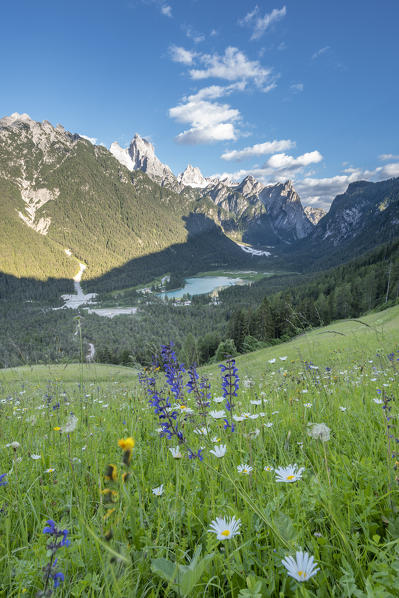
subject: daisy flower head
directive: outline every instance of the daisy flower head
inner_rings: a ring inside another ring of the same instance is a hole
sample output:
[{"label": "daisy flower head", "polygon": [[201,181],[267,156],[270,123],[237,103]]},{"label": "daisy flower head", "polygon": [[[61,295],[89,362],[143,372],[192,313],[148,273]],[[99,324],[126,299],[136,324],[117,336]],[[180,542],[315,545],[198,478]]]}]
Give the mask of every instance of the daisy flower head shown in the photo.
[{"label": "daisy flower head", "polygon": [[220,397],[214,397],[214,399],[213,399],[215,403],[221,403],[225,401],[223,400],[225,400],[223,396],[218,396]]},{"label": "daisy flower head", "polygon": [[210,528],[207,530],[216,534],[218,540],[223,541],[228,539],[232,539],[236,535],[240,534],[239,530],[241,525],[241,521],[234,516],[230,519],[227,519],[218,517],[210,523]]},{"label": "daisy flower head", "polygon": [[264,471],[269,472],[274,471],[274,468],[270,466],[265,466],[264,469]]},{"label": "daisy flower head", "polygon": [[176,447],[170,447],[169,450],[171,453],[173,458],[176,459],[180,459],[184,457],[180,451],[180,447],[178,446]]},{"label": "daisy flower head", "polygon": [[315,575],[320,569],[315,567],[318,565],[314,561],[314,557],[309,554],[309,553],[301,551],[297,551],[295,560],[291,555],[282,560],[282,563],[287,570],[288,575],[300,582],[306,581]]},{"label": "daisy flower head", "polygon": [[220,458],[224,456],[227,448],[226,445],[215,445],[213,450],[210,450],[210,453],[214,455],[216,457]]},{"label": "daisy flower head", "polygon": [[175,407],[180,412],[186,414],[191,414],[193,413],[193,409],[189,408],[187,405],[181,404],[176,404]]},{"label": "daisy flower head", "polygon": [[214,410],[213,410],[209,412],[209,415],[214,419],[222,419],[226,417],[226,414],[224,410],[218,410],[220,411]]},{"label": "daisy flower head", "polygon": [[237,471],[240,473],[248,475],[253,469],[252,467],[246,464],[242,464],[237,466]]},{"label": "daisy flower head", "polygon": [[157,496],[161,496],[163,493],[163,484],[159,485],[161,486],[152,489],[152,493]]},{"label": "daisy flower head", "polygon": [[300,468],[295,464],[284,467],[280,467],[275,469],[276,478],[276,482],[281,482],[290,483],[295,482],[301,479],[304,468]]}]

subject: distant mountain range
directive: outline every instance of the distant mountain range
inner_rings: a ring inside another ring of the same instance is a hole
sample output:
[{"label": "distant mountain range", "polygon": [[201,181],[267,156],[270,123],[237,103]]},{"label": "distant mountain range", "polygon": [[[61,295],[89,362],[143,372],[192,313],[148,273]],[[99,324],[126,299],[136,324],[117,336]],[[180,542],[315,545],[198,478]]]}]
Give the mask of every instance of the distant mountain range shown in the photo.
[{"label": "distant mountain range", "polygon": [[[273,247],[272,255],[290,255],[290,263],[297,258],[320,261],[320,256],[334,256],[336,262],[345,259],[343,252],[358,253],[399,235],[399,178],[378,183],[360,182],[351,184],[346,192],[334,200],[328,213],[311,207],[304,209],[291,181],[265,186],[250,175],[238,184],[230,181],[204,177],[199,169],[190,165],[178,177],[158,159],[151,143],[136,134],[126,150],[114,142],[108,151],[104,146],[95,146],[81,136],[67,132],[60,124],[54,127],[47,121],[35,122],[27,114],[16,114],[0,119],[0,271],[20,277],[74,277],[79,261],[87,265],[87,278],[96,278],[125,267],[130,262],[152,255],[152,265],[161,254],[160,267],[170,271],[178,263],[194,269],[250,264],[259,259],[266,266],[268,258],[252,258],[233,241],[245,242],[260,247]],[[149,268],[147,259],[141,268]]]}]

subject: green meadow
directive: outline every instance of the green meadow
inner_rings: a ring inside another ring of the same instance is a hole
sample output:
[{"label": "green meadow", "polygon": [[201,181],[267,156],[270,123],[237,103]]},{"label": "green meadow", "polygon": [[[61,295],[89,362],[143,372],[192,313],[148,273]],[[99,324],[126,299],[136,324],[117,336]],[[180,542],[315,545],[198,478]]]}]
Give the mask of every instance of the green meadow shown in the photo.
[{"label": "green meadow", "polygon": [[[341,321],[299,336],[294,340],[235,358],[239,378],[237,396],[223,397],[222,373],[217,364],[200,369],[195,391],[187,392],[188,372],[179,374],[172,360],[168,370],[171,389],[162,366],[147,372],[151,391],[138,381],[138,370],[95,364],[24,367],[0,371],[0,596],[147,597],[224,597],[228,598],[297,597],[398,597],[399,577],[399,475],[398,412],[399,306],[354,320]],[[301,551],[313,556],[317,570],[297,569],[295,578],[281,561]],[[160,436],[166,421],[172,437]],[[200,377],[208,377],[210,388]]]}]

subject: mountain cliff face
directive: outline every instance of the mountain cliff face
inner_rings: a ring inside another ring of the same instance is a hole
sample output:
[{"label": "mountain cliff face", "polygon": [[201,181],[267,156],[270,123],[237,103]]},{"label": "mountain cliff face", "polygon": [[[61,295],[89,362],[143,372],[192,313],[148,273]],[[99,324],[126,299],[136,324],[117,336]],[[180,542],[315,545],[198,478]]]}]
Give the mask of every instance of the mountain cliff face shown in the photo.
[{"label": "mountain cliff face", "polygon": [[[179,194],[160,186],[139,169],[132,168],[140,164],[154,174],[154,168],[160,167],[156,158],[145,161],[139,151],[141,142],[136,139],[131,147],[132,172],[122,164],[103,146],[94,146],[87,140],[67,132],[60,126],[54,127],[46,121],[39,123],[32,120],[26,115],[15,114],[0,120],[0,271],[20,277],[34,277],[40,279],[76,276],[80,262],[86,264],[85,279],[97,277],[147,255],[156,255],[177,244],[182,256],[188,239],[198,238],[195,245],[199,265],[203,256],[212,253],[213,241],[215,253],[224,256],[226,265],[232,255],[232,261],[239,261],[243,252],[223,235],[222,231],[205,217],[201,219],[190,216],[201,210],[198,202],[183,192]],[[162,168],[163,175],[169,176],[169,169]],[[201,242],[201,235],[206,235],[206,241]]]},{"label": "mountain cliff face", "polygon": [[311,206],[306,206],[304,209],[305,214],[312,224],[317,225],[321,219],[325,216],[326,212],[324,209],[320,208],[315,208]]},{"label": "mountain cliff face", "polygon": [[311,241],[322,241],[335,247],[343,246],[357,238],[366,236],[385,235],[380,237],[379,242],[389,241],[385,234],[396,235],[399,225],[399,178],[374,183],[366,181],[360,181],[349,185],[345,193],[337,196],[332,203],[330,210],[319,223],[310,238]]},{"label": "mountain cliff face", "polygon": [[[315,226],[311,221],[319,216],[304,209],[291,182],[264,185],[249,175],[239,184],[217,179],[206,179],[197,168],[190,166],[177,178],[156,156],[152,144],[136,135],[127,150],[114,143],[109,151],[65,130],[60,124],[54,127],[47,121],[35,122],[28,115],[16,113],[0,120],[0,271],[22,277],[49,278],[74,278],[81,262],[86,265],[85,277],[93,279],[146,256],[163,256],[163,267],[176,265],[180,258],[172,247],[176,247],[184,262],[187,241],[191,243],[189,251],[192,268],[205,263],[210,266],[242,263],[243,252],[229,238],[260,246],[274,246],[278,255],[317,262],[323,256],[334,256],[335,263],[345,255],[356,255],[399,235],[399,178],[376,183],[360,182],[351,184],[346,192],[335,199],[330,210]],[[113,285],[109,278],[107,288]]]},{"label": "mountain cliff face", "polygon": [[111,145],[110,150],[119,162],[131,170],[141,170],[157,183],[178,193],[185,192],[193,199],[210,198],[216,206],[216,219],[226,232],[235,237],[251,243],[265,245],[294,242],[307,236],[313,229],[313,224],[306,216],[299,198],[290,181],[280,184],[265,186],[253,177],[248,175],[240,184],[233,185],[230,181],[204,177],[198,168],[188,165],[184,172],[175,177],[168,166],[162,163],[156,156],[153,145],[136,134],[128,149],[122,149],[116,142]]}]

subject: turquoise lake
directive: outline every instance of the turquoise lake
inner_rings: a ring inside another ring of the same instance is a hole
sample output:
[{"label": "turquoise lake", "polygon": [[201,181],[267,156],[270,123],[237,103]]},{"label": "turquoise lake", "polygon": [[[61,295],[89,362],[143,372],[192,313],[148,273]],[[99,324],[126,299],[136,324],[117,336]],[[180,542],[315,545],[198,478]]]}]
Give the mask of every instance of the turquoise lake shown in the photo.
[{"label": "turquoise lake", "polygon": [[177,298],[181,298],[187,294],[193,295],[208,294],[217,289],[238,284],[245,284],[245,281],[239,278],[231,278],[224,276],[208,276],[210,277],[190,278],[185,279],[185,285],[183,288],[172,291],[161,293],[159,295],[160,297]]}]

